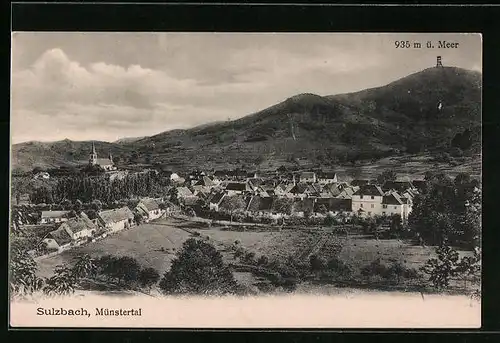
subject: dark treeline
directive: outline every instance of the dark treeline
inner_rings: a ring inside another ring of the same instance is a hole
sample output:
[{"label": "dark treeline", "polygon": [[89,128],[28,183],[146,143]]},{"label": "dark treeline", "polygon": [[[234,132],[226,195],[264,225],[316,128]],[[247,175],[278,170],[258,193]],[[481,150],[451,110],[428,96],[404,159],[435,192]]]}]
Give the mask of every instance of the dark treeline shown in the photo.
[{"label": "dark treeline", "polygon": [[118,178],[110,179],[109,175],[93,176],[87,176],[81,175],[69,177],[63,177],[58,180],[55,186],[50,188],[46,186],[38,188],[30,195],[31,201],[36,204],[43,203],[59,203],[65,200],[74,201],[79,200],[83,202],[90,202],[94,200],[99,200],[106,203],[114,202],[119,200],[145,196],[154,197],[160,197],[165,195],[169,188],[170,184],[170,179],[153,172],[126,175],[122,178]]},{"label": "dark treeline", "polygon": [[433,174],[429,172],[426,176],[426,187],[414,200],[413,210],[410,214],[408,223],[410,230],[418,234],[422,241],[431,245],[440,245],[444,243],[471,248],[480,246],[481,226],[481,191],[479,182],[466,174],[460,174],[453,180],[443,174]]}]

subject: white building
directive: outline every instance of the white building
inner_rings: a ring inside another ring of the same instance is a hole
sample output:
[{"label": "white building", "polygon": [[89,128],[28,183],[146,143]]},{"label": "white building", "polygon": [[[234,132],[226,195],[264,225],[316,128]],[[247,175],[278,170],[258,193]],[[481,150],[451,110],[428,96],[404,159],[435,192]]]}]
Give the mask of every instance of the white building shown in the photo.
[{"label": "white building", "polygon": [[357,214],[361,216],[368,216],[381,215],[383,211],[382,205],[384,193],[380,187],[375,185],[367,185],[362,187],[358,190],[352,195],[352,212]]},{"label": "white building", "polygon": [[299,177],[299,182],[302,183],[316,183],[316,173],[312,172],[302,172]]},{"label": "white building", "polygon": [[40,220],[39,224],[60,223],[68,220],[68,215],[70,211],[42,211],[41,214]]},{"label": "white building", "polygon": [[102,211],[98,214],[98,218],[99,222],[107,231],[111,232],[115,232],[131,227],[133,224],[134,215],[133,214],[128,207],[121,208],[110,210]]},{"label": "white building", "polygon": [[337,183],[338,181],[337,174],[334,172],[322,172],[317,174],[317,182],[323,185]]}]

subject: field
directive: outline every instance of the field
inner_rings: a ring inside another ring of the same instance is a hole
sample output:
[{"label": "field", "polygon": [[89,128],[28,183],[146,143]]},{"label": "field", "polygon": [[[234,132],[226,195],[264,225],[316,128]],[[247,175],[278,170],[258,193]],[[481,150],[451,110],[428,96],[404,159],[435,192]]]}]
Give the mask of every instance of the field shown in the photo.
[{"label": "field", "polygon": [[[224,260],[228,263],[237,262],[230,248],[235,242],[246,250],[254,252],[257,258],[265,254],[270,260],[278,259],[282,260],[289,256],[307,262],[311,254],[315,254],[327,260],[337,255],[356,271],[380,257],[381,262],[388,265],[398,260],[408,267],[417,269],[430,258],[435,257],[434,247],[414,246],[398,240],[377,240],[370,237],[357,234],[337,235],[327,229],[318,228],[305,230],[245,231],[234,231],[216,227],[208,228],[203,224],[172,219],[166,219],[154,223],[144,224],[116,234],[94,243],[68,251],[56,256],[44,259],[39,261],[39,274],[46,277],[51,275],[56,265],[69,262],[78,254],[87,253],[95,257],[109,254],[135,257],[144,267],[153,267],[162,274],[170,268],[171,261],[186,239],[193,236],[193,232],[198,232],[201,238],[209,240],[223,255]],[[236,273],[237,280],[250,285],[254,280],[250,273]]]}]

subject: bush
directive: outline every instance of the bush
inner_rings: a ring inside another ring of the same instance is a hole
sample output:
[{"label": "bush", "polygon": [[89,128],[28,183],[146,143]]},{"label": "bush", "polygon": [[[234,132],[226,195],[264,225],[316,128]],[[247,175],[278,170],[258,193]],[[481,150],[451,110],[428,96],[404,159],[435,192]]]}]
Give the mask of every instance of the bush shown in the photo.
[{"label": "bush", "polygon": [[317,271],[321,271],[325,269],[325,264],[326,264],[324,260],[320,258],[315,255],[311,255],[309,260],[310,264],[310,270],[314,272]]},{"label": "bush", "polygon": [[269,258],[268,260],[267,256],[260,256],[258,260],[257,259],[257,264],[260,266],[264,266],[268,264],[269,262]]},{"label": "bush", "polygon": [[350,277],[353,273],[353,268],[349,265],[336,257],[335,257],[331,259],[330,259],[327,264],[328,271],[332,272],[336,275],[340,277],[346,278]]},{"label": "bush", "polygon": [[388,273],[388,269],[386,265],[382,264],[380,258],[377,258],[377,259],[373,261],[369,264],[365,266],[361,269],[361,275],[368,278],[375,276],[379,276],[383,278],[385,278],[386,277]]}]

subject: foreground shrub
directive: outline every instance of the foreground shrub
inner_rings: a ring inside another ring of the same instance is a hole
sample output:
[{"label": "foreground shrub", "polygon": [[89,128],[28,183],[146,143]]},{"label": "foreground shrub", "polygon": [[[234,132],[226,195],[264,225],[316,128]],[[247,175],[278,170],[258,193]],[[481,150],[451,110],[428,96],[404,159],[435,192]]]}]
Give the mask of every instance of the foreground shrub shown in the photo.
[{"label": "foreground shrub", "polygon": [[235,293],[237,289],[237,284],[230,270],[224,263],[221,254],[209,243],[191,238],[183,244],[182,249],[172,263],[171,269],[165,273],[159,285],[161,290],[166,294],[220,295],[231,293]]}]

